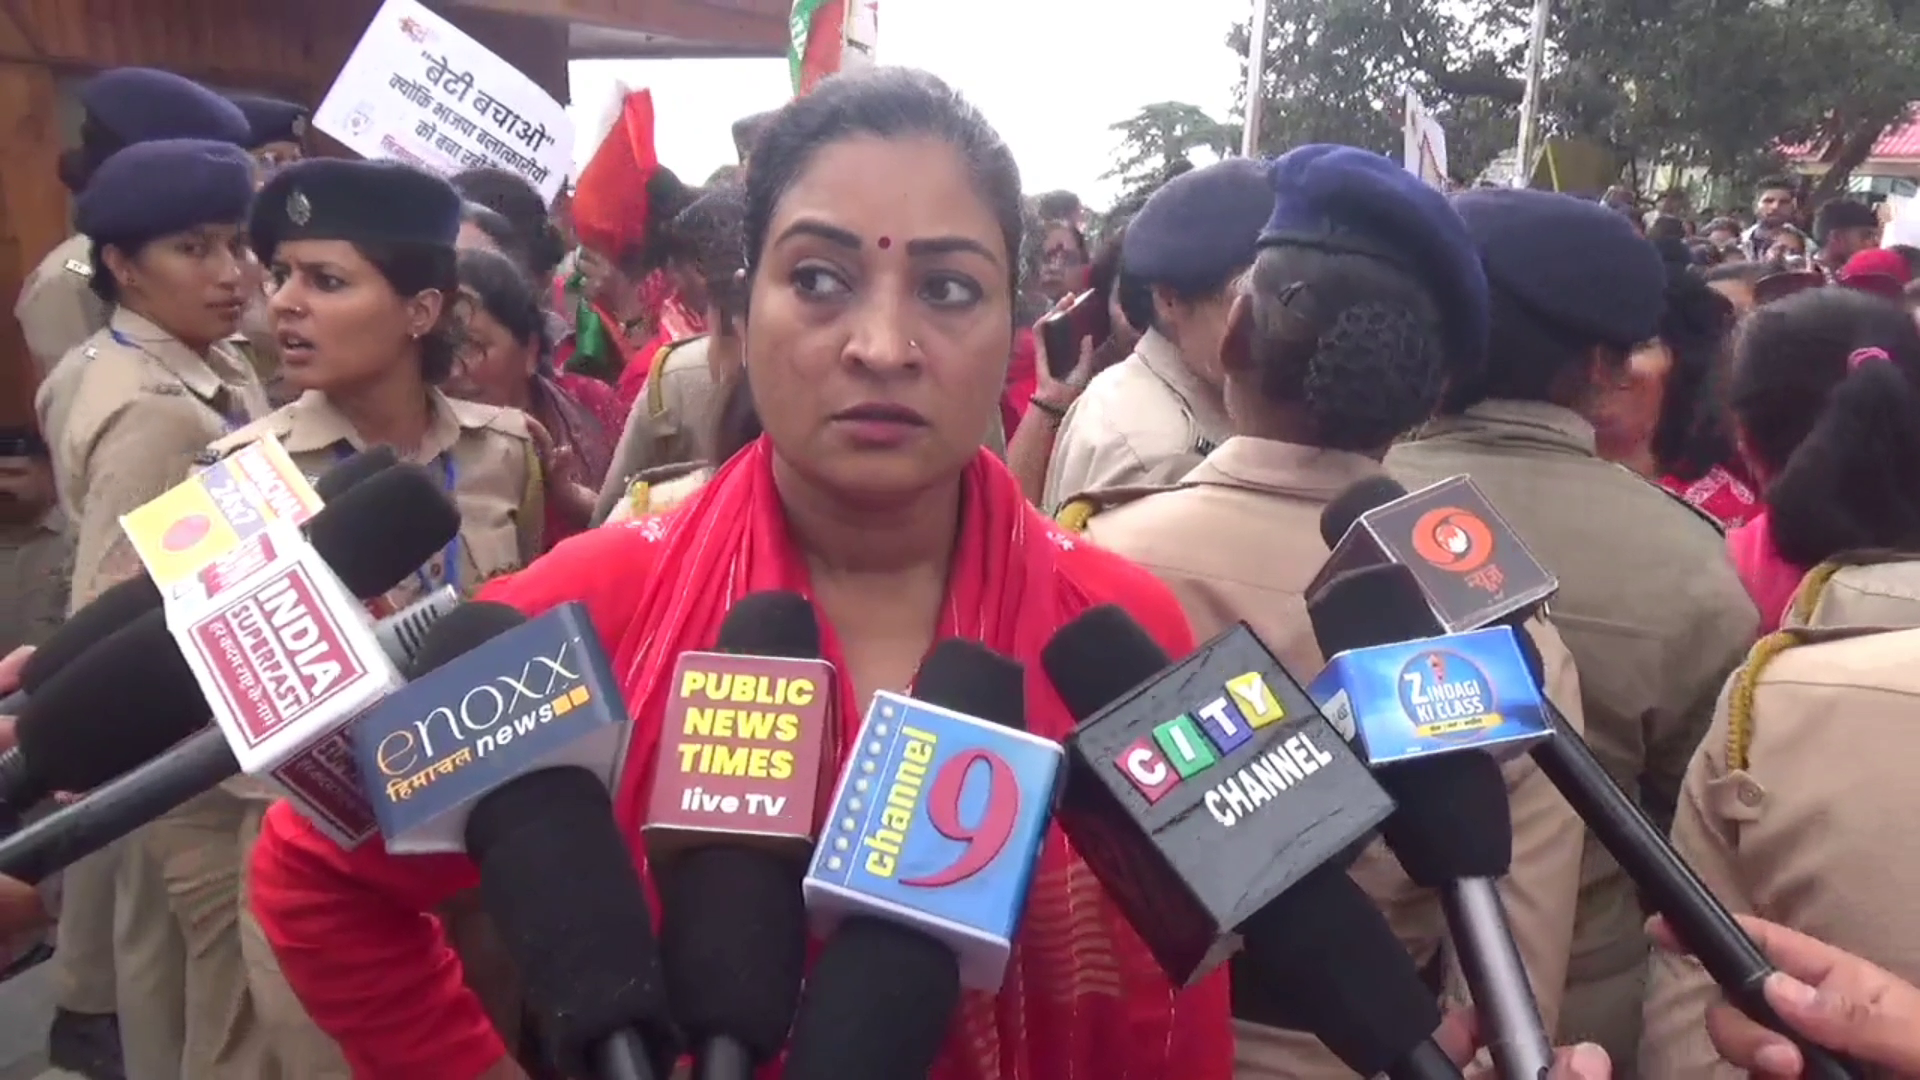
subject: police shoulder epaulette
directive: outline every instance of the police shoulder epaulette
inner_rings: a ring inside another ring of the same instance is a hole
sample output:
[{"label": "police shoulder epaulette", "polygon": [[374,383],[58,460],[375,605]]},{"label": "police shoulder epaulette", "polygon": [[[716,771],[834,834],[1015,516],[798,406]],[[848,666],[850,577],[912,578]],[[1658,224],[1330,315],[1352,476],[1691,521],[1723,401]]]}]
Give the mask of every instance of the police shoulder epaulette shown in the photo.
[{"label": "police shoulder epaulette", "polygon": [[1745,663],[1735,672],[1728,696],[1727,767],[1731,770],[1744,770],[1747,766],[1752,737],[1753,704],[1760,680],[1768,663],[1781,653],[1800,643],[1801,631],[1797,629],[1783,629],[1761,638],[1750,651]]},{"label": "police shoulder epaulette", "polygon": [[1084,533],[1091,520],[1103,512],[1155,493],[1174,490],[1181,486],[1177,485],[1153,486],[1116,487],[1077,494],[1061,505],[1054,515],[1054,522],[1071,533]]}]

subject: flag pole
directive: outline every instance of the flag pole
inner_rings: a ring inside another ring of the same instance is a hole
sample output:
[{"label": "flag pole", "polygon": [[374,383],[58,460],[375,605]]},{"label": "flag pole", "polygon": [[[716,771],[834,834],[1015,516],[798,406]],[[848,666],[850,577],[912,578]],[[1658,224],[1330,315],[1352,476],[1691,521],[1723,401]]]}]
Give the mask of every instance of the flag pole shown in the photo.
[{"label": "flag pole", "polygon": [[1268,18],[1268,0],[1252,0],[1252,12],[1250,25],[1246,91],[1246,113],[1241,151],[1243,157],[1258,157],[1264,108],[1264,66]]},{"label": "flag pole", "polygon": [[1516,150],[1514,187],[1529,186],[1532,170],[1532,158],[1539,140],[1537,131],[1544,63],[1544,51],[1548,30],[1551,0],[1535,0],[1532,16],[1530,37],[1525,64],[1525,82]]}]

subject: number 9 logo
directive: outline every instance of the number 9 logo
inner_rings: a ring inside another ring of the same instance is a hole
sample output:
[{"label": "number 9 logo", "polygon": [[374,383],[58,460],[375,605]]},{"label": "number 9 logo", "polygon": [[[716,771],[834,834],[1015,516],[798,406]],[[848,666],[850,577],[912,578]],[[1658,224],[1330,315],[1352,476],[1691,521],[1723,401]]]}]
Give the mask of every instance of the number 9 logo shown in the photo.
[{"label": "number 9 logo", "polygon": [[[1011,838],[1019,813],[1021,801],[1014,772],[1004,759],[984,749],[973,748],[950,759],[934,779],[925,804],[928,820],[941,836],[965,845],[948,867],[917,878],[900,880],[902,886],[929,888],[947,887],[967,880],[992,864]],[[971,825],[961,821],[961,797],[965,793],[972,768],[977,762],[986,766],[987,780],[986,801],[978,822]]]}]

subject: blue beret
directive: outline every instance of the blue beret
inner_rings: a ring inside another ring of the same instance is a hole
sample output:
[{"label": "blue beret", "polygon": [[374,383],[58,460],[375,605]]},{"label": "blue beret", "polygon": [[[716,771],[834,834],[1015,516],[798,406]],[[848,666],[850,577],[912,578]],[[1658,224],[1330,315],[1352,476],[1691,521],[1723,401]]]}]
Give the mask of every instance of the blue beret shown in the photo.
[{"label": "blue beret", "polygon": [[1482,189],[1455,196],[1452,203],[1479,247],[1489,283],[1505,291],[1545,321],[1585,341],[1621,347],[1636,345],[1655,337],[1665,304],[1666,270],[1657,249],[1637,231],[1629,219],[1602,205],[1570,196],[1529,189]]},{"label": "blue beret", "polygon": [[275,175],[258,193],[249,227],[251,244],[262,261],[268,261],[281,241],[319,239],[380,243],[406,243],[453,248],[459,231],[462,201],[455,189],[439,176],[399,162],[332,159],[310,159],[293,164]]},{"label": "blue beret", "polygon": [[1192,292],[1214,288],[1252,263],[1260,230],[1272,212],[1274,196],[1264,163],[1252,159],[1234,158],[1181,174],[1160,187],[1130,221],[1123,242],[1123,267],[1138,282]]},{"label": "blue beret", "polygon": [[305,106],[267,97],[248,95],[233,95],[230,100],[241,110],[249,125],[250,135],[245,145],[256,148],[275,142],[303,143],[306,134],[310,112]]},{"label": "blue beret", "polygon": [[78,95],[86,115],[97,125],[126,144],[163,139],[204,139],[244,146],[249,144],[249,125],[243,112],[234,103],[180,75],[160,70],[132,67],[109,70],[85,82]]},{"label": "blue beret", "polygon": [[1275,198],[1272,217],[1258,239],[1262,246],[1292,244],[1372,256],[1397,265],[1422,283],[1435,300],[1442,319],[1450,361],[1457,366],[1478,364],[1485,353],[1489,321],[1488,283],[1476,247],[1465,225],[1441,194],[1398,163],[1371,152],[1347,146],[1316,144],[1298,147],[1273,162],[1270,169]]},{"label": "blue beret", "polygon": [[245,222],[254,187],[253,162],[246,152],[234,144],[196,139],[172,139],[137,143],[114,153],[94,173],[76,200],[75,226],[80,233],[98,240],[150,238],[212,223]]}]

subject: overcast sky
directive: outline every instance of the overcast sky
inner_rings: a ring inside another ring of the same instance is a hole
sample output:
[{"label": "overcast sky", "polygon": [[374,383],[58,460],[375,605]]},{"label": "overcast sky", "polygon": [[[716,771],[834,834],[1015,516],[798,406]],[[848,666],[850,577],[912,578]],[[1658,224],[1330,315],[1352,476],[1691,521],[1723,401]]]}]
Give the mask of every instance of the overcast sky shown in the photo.
[{"label": "overcast sky", "polygon": [[[878,53],[881,62],[921,67],[946,79],[974,101],[1013,148],[1028,192],[1067,188],[1098,208],[1110,202],[1117,185],[1099,178],[1111,163],[1116,141],[1108,126],[1149,103],[1172,100],[1198,104],[1218,119],[1227,119],[1239,73],[1238,57],[1224,45],[1226,32],[1252,10],[1246,0],[1006,0],[881,0]],[[785,60],[580,61],[571,70],[573,114],[583,133],[575,151],[583,163],[595,147],[589,134],[605,115],[617,80],[632,89],[652,88],[657,114],[657,144],[662,161],[694,184],[735,157],[728,126],[739,117],[778,105],[791,95]]]}]

